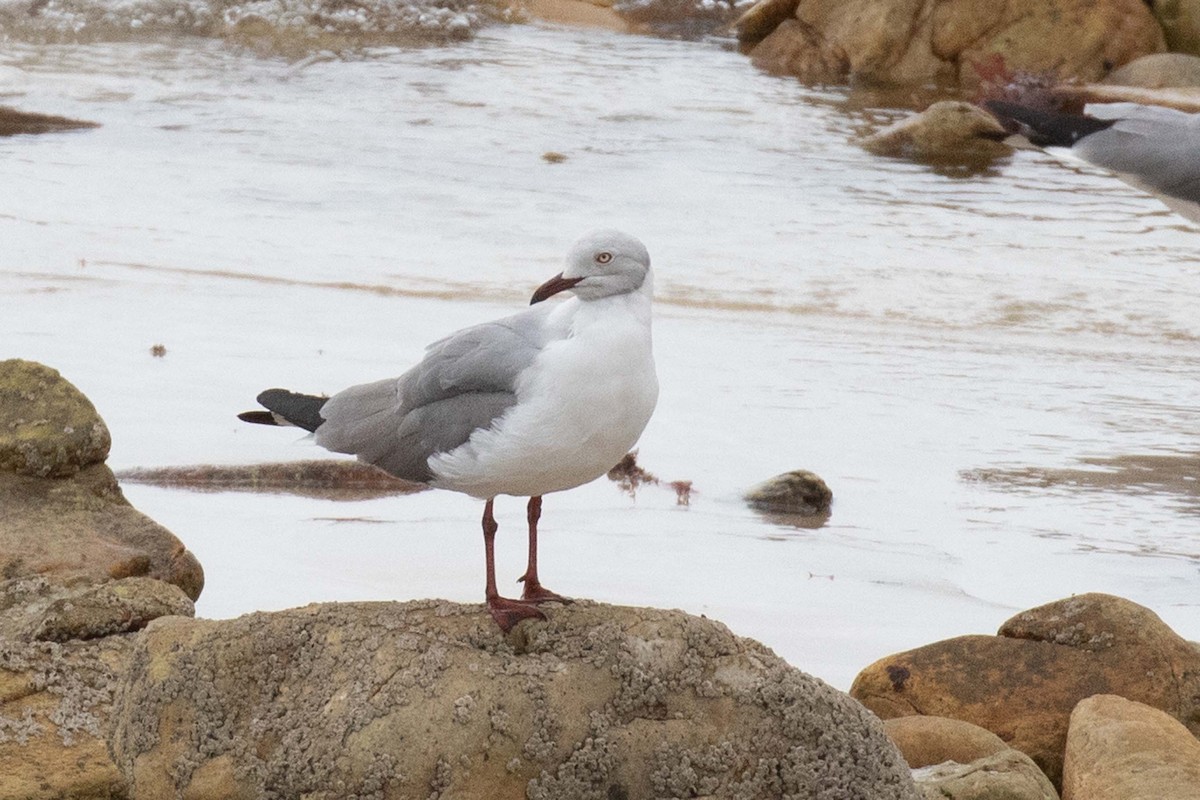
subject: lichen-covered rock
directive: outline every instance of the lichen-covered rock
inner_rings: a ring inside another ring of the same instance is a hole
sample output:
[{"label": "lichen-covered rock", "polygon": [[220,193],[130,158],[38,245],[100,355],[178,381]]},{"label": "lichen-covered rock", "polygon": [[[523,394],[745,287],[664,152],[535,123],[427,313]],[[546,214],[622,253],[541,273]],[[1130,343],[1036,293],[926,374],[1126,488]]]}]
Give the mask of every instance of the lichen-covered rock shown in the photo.
[{"label": "lichen-covered rock", "polygon": [[1118,694],[1165,711],[1200,733],[1200,652],[1176,634],[1150,610],[1122,598],[1101,594],[1087,594],[1061,600],[1019,614],[1003,624],[997,636],[962,636],[884,658],[861,671],[849,692],[883,719],[924,713],[966,720],[994,732],[1009,745],[1029,755],[1056,785],[1061,780],[1063,750],[1071,711],[1080,700],[1097,693]]},{"label": "lichen-covered rock", "polygon": [[191,600],[198,598],[203,586],[203,570],[196,559],[173,534],[132,507],[125,499],[111,471],[104,464],[92,464],[69,478],[41,478],[0,471],[0,579],[40,575],[51,576],[56,583],[79,581],[97,583],[116,578],[145,576],[176,584]]},{"label": "lichen-covered rock", "polygon": [[997,753],[965,764],[949,762],[914,770],[914,778],[928,800],[1059,800],[1058,794],[1049,780],[1029,757],[1010,747]]},{"label": "lichen-covered rock", "polygon": [[1071,715],[1064,767],[1062,800],[1200,800],[1200,741],[1179,721],[1157,709],[1115,695],[1095,695],[1080,702]]},{"label": "lichen-covered rock", "polygon": [[52,584],[40,576],[0,582],[0,798],[30,800],[125,798],[124,782],[108,754],[106,736],[117,679],[128,660],[134,642],[126,636],[61,643],[32,640],[30,632],[36,628],[50,606],[61,599],[89,591],[89,587],[68,587]]},{"label": "lichen-covered rock", "polygon": [[806,0],[764,37],[765,22],[779,18],[780,0],[760,0],[772,8],[743,15],[738,34],[756,64],[767,71],[795,75],[809,82],[857,81],[908,84],[939,80],[977,86],[980,77],[974,66],[1000,56],[1010,70],[1052,74],[1060,80],[1097,80],[1116,66],[1165,48],[1161,27],[1141,0],[1020,0],[998,3],[987,0]]},{"label": "lichen-covered rock", "polygon": [[1009,134],[996,118],[986,111],[970,103],[947,100],[933,103],[926,110],[898,121],[862,139],[860,143],[865,149],[875,154],[909,158],[957,161],[990,160],[1009,153],[1011,149],[1001,143]]},{"label": "lichen-covered rock", "polygon": [[478,607],[420,600],[407,603],[328,604],[225,621],[167,619],[153,622],[142,634],[117,702],[112,752],[135,798],[192,797],[422,798],[437,797],[550,800],[711,796],[755,800],[774,798],[917,798],[908,769],[871,714],[841,693],[785,664],[767,649],[705,619],[678,612],[608,606],[585,602],[547,608],[548,621],[524,621],[506,638]]},{"label": "lichen-covered rock", "polygon": [[52,601],[40,616],[31,633],[33,639],[59,642],[74,639],[93,639],[142,629],[152,620],[165,616],[194,617],[194,602],[177,586],[153,578],[132,577],[84,588]]},{"label": "lichen-covered rock", "polygon": [[15,359],[0,361],[0,471],[45,477],[71,476],[87,465],[104,462],[111,444],[110,433],[93,405],[83,394],[56,371],[39,363]]}]

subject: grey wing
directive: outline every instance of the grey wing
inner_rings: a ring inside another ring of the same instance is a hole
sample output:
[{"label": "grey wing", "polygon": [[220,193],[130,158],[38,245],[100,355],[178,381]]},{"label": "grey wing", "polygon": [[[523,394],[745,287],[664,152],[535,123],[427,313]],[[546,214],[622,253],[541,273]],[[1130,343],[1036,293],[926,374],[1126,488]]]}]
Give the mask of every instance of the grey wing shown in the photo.
[{"label": "grey wing", "polygon": [[1112,127],[1087,137],[1075,148],[1078,155],[1093,163],[1123,174],[1132,183],[1142,188],[1193,201],[1200,200],[1200,114],[1190,114],[1174,109],[1125,103],[1088,106],[1088,112],[1100,118],[1119,120]]},{"label": "grey wing", "polygon": [[377,465],[395,476],[424,483],[432,478],[427,462],[431,455],[449,451],[465,443],[476,429],[490,427],[516,400],[515,390],[518,377],[535,359],[545,343],[540,322],[546,311],[538,308],[504,319],[464,329],[429,346],[424,360],[400,377],[352,387],[331,397],[320,411],[325,420],[315,433],[317,443],[333,451],[356,454],[360,460]]}]

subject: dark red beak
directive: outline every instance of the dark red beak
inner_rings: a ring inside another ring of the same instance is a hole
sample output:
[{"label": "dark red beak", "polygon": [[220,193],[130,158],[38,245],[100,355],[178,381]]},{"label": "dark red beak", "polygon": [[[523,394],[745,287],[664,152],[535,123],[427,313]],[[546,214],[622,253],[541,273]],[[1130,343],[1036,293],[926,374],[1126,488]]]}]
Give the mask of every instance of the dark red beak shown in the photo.
[{"label": "dark red beak", "polygon": [[560,273],[537,288],[532,297],[530,305],[540,302],[560,292],[571,288],[578,284],[583,278],[566,278]]}]

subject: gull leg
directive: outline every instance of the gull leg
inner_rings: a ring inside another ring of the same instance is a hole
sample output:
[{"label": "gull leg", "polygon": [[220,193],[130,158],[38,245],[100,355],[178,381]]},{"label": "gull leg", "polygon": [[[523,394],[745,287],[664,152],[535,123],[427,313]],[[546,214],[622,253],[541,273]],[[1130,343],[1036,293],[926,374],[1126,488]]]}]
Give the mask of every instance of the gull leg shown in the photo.
[{"label": "gull leg", "polygon": [[494,540],[498,527],[493,515],[493,498],[486,501],[482,520],[485,548],[486,578],[485,599],[489,613],[503,632],[507,633],[522,619],[536,618],[545,619],[544,614],[532,605],[500,597],[496,586],[494,556]]},{"label": "gull leg", "polygon": [[524,575],[518,580],[524,583],[522,600],[531,603],[538,603],[546,601],[553,601],[565,603],[572,601],[546,589],[539,582],[537,571],[537,527],[541,512],[542,496],[532,496],[529,501],[527,508],[527,516],[529,532],[529,548],[527,569]]}]

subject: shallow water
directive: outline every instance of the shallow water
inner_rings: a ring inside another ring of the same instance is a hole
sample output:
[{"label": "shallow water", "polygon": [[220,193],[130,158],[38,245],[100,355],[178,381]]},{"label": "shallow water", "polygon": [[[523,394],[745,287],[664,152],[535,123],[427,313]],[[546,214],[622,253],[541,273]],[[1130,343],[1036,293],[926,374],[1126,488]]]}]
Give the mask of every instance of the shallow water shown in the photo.
[{"label": "shallow water", "polygon": [[[657,270],[656,349],[663,395],[640,447],[640,463],[663,479],[694,481],[690,506],[666,488],[645,487],[632,499],[605,480],[546,500],[541,573],[555,591],[614,602],[678,607],[710,616],[766,643],[794,664],[845,689],[860,667],[891,652],[960,633],[991,631],[1015,611],[1076,592],[1110,591],[1150,606],[1187,637],[1200,638],[1196,393],[1200,351],[1200,230],[1106,174],[1022,150],[980,174],[958,176],[864,153],[851,137],[898,115],[837,90],[815,90],[759,73],[717,41],[692,43],[519,25],[442,47],[369,50],[352,59],[320,56],[289,64],[202,40],[54,46],[9,43],[0,57],[0,103],[103,122],[95,131],[0,140],[0,354],[50,363],[89,394],[114,432],[113,468],[321,458],[322,452],[288,432],[242,426],[234,418],[267,385],[322,392],[403,371],[428,342],[456,328],[518,309],[582,230],[602,225],[633,231],[649,245]],[[214,494],[127,484],[130,501],[177,533],[204,563],[208,582],[197,611],[215,617],[331,599],[480,598],[479,503],[443,492],[348,503],[279,495]],[[832,518],[815,531],[757,515],[738,500],[749,484],[793,467],[820,473],[836,494]],[[524,567],[521,501],[500,498],[500,574],[515,577]],[[1029,481],[1020,476],[1076,469],[1114,472],[1112,481]],[[1144,481],[1112,464],[1175,463],[1174,480]]]}]

